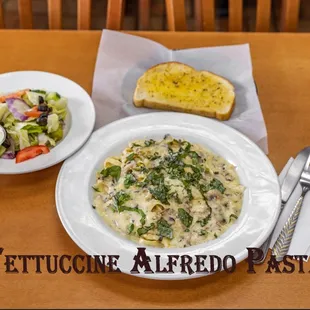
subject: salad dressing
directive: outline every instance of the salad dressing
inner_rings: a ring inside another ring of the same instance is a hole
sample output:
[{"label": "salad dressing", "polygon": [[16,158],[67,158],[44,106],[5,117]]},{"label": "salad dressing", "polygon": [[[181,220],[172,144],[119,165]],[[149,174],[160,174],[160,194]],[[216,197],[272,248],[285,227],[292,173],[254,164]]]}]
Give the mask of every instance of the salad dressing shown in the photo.
[{"label": "salad dressing", "polygon": [[6,137],[6,132],[4,128],[0,125],[0,145],[5,141]]}]

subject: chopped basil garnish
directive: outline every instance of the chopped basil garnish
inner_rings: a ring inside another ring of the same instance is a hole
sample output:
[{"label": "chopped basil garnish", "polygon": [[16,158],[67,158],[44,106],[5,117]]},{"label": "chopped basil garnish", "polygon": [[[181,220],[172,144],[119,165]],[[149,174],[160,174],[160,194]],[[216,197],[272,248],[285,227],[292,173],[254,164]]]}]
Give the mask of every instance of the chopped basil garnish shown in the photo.
[{"label": "chopped basil garnish", "polygon": [[164,181],[164,175],[160,173],[160,174],[153,170],[154,171],[151,171],[148,175],[145,180],[145,182],[150,183],[152,185],[159,185],[163,183]]},{"label": "chopped basil garnish", "polygon": [[197,221],[198,222],[200,223],[201,227],[202,227],[206,226],[210,219],[211,219],[211,215],[210,213],[207,217],[201,220]]},{"label": "chopped basil garnish", "polygon": [[187,193],[188,198],[189,200],[193,200],[193,194],[192,196],[191,186],[190,182],[189,182],[185,180],[183,180],[183,184],[185,189]]},{"label": "chopped basil garnish", "polygon": [[140,209],[139,208],[135,208],[124,206],[120,206],[118,209],[118,211],[119,213],[125,211],[135,212],[139,214],[141,217],[140,222],[143,226],[145,224],[145,220],[146,216],[144,212]]},{"label": "chopped basil garnish", "polygon": [[230,214],[229,222],[230,222],[234,219],[238,219],[238,217],[234,214]]},{"label": "chopped basil garnish", "polygon": [[169,187],[165,185],[162,183],[160,183],[157,187],[151,188],[149,190],[153,197],[158,200],[162,203],[165,204],[169,204],[168,197]]},{"label": "chopped basil garnish", "polygon": [[146,147],[148,147],[155,144],[155,141],[152,139],[148,140],[147,139],[144,143]]},{"label": "chopped basil garnish", "polygon": [[148,160],[149,158],[152,162],[153,161],[161,157],[158,152],[155,152],[153,155],[148,157]]},{"label": "chopped basil garnish", "polygon": [[193,217],[186,211],[182,208],[179,208],[178,211],[178,215],[181,221],[187,228],[191,226],[193,219]]},{"label": "chopped basil garnish", "polygon": [[155,224],[153,223],[149,226],[145,226],[137,229],[137,232],[139,236],[140,236],[147,233],[149,231],[155,228]]},{"label": "chopped basil garnish", "polygon": [[199,159],[201,158],[196,152],[192,151],[191,152],[190,150],[189,155],[191,158],[194,165],[200,164],[199,163]]},{"label": "chopped basil garnish", "polygon": [[132,185],[136,183],[136,180],[133,174],[129,173],[125,175],[124,184],[125,188],[129,188]]},{"label": "chopped basil garnish", "polygon": [[128,225],[127,230],[127,234],[131,234],[133,232],[134,228],[134,224],[132,223]]},{"label": "chopped basil garnish", "polygon": [[157,221],[157,229],[160,235],[160,236],[165,237],[169,239],[172,239],[173,237],[173,231],[171,227],[167,221],[165,219],[161,218],[161,219]]},{"label": "chopped basil garnish", "polygon": [[226,189],[222,183],[222,182],[217,179],[214,178],[210,183],[209,186],[209,190],[213,189],[217,189],[219,191],[223,194]]},{"label": "chopped basil garnish", "polygon": [[204,230],[202,230],[199,232],[199,236],[203,236],[207,234],[208,233]]},{"label": "chopped basil garnish", "polygon": [[117,181],[119,180],[121,173],[121,167],[119,166],[112,166],[110,167],[109,167],[105,169],[104,169],[100,172],[103,177],[106,177],[111,176]]},{"label": "chopped basil garnish", "polygon": [[132,161],[135,157],[137,155],[134,153],[132,153],[126,157],[126,162]]},{"label": "chopped basil garnish", "polygon": [[124,191],[120,191],[116,193],[113,198],[114,202],[114,207],[115,211],[122,212],[119,210],[129,199],[130,201],[130,195],[124,192]]},{"label": "chopped basil garnish", "polygon": [[134,143],[132,143],[132,146],[135,147],[141,147],[141,145]]}]

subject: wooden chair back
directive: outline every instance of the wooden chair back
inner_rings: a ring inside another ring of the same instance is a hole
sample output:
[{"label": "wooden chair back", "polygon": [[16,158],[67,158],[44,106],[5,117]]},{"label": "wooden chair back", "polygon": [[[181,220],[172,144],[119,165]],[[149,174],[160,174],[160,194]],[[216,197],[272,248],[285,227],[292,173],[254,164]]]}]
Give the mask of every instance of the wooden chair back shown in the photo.
[{"label": "wooden chair back", "polygon": [[[122,27],[125,0],[108,0],[107,14],[106,29],[120,30]],[[87,30],[91,28],[91,0],[77,0],[77,26],[78,30]],[[48,22],[49,28],[54,30],[62,28],[62,0],[47,0],[48,12]],[[20,27],[22,29],[33,29],[32,0],[18,0],[18,8]],[[0,28],[4,28],[3,0],[0,0]]]},{"label": "wooden chair back", "polygon": [[[215,31],[215,0],[194,0],[196,26],[197,30],[210,31]],[[168,30],[173,31],[187,31],[185,7],[185,0],[165,0]],[[300,0],[282,0],[280,31],[296,31],[298,27]],[[125,0],[108,0],[106,29],[121,30],[124,16],[124,12]],[[243,0],[228,0],[229,6],[228,31],[243,31]],[[261,32],[269,31],[270,27],[271,9],[271,0],[256,0],[257,4],[256,15],[256,31]],[[77,0],[77,26],[78,30],[87,30],[91,28],[91,4],[92,0]],[[62,29],[62,0],[46,0],[48,4],[48,21],[49,29]],[[17,0],[18,4],[19,20],[21,29],[29,29],[33,28],[32,4],[32,0]],[[149,29],[150,23],[150,14],[151,0],[138,0],[139,30],[145,30]],[[0,28],[4,28],[3,0],[0,0]]]},{"label": "wooden chair back", "polygon": [[3,7],[2,0],[0,0],[0,29],[4,28],[4,22]]},{"label": "wooden chair back", "polygon": [[[215,0],[195,0],[195,7],[196,29],[207,31],[215,31]],[[168,30],[173,31],[186,31],[187,27],[186,25],[185,4],[185,0],[165,0],[166,6]],[[300,2],[300,0],[282,0],[280,31],[296,31],[298,26]],[[228,0],[228,30],[238,32],[243,30],[243,0]],[[269,31],[270,27],[271,9],[271,0],[256,0],[257,5],[256,10],[256,31],[261,32]]]}]

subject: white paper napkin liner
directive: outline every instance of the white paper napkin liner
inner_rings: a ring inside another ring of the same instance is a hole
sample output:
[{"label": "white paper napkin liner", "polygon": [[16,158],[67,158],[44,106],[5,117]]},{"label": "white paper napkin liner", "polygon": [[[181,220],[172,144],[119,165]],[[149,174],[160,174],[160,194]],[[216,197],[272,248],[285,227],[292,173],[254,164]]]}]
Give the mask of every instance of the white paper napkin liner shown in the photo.
[{"label": "white paper napkin liner", "polygon": [[95,129],[99,128],[115,120],[132,115],[157,111],[151,109],[137,108],[132,104],[132,99],[137,80],[148,68],[159,63],[173,60],[182,62],[200,70],[210,70],[226,78],[234,84],[236,93],[236,105],[230,120],[222,122],[245,134],[262,148],[264,152],[268,155],[267,133],[265,124],[253,79],[251,57],[249,44],[187,49],[174,51],[168,49],[157,42],[140,37],[110,30],[103,30],[97,57],[94,76],[92,97],[96,108],[96,120]]},{"label": "white paper napkin liner", "polygon": [[[309,255],[310,251],[310,208],[308,207],[310,203],[310,195],[306,195],[302,208],[295,230],[289,250],[287,255]],[[272,248],[282,229],[286,221],[290,215],[297,201],[301,194],[301,187],[298,183],[291,196],[285,206],[280,216],[275,228],[271,241],[270,248]],[[284,179],[290,167],[294,160],[291,157],[279,175],[279,180],[281,186]]]}]

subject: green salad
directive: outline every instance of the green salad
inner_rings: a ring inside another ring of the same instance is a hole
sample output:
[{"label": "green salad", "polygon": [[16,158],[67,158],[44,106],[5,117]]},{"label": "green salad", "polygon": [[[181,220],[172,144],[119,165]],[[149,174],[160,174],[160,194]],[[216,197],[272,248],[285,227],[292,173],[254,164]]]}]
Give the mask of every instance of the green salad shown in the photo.
[{"label": "green salad", "polygon": [[6,134],[6,138],[0,146],[0,158],[5,159],[12,159],[16,158],[17,163],[30,159],[39,155],[48,153],[50,148],[54,147],[64,136],[64,129],[67,112],[67,99],[56,92],[50,92],[40,89],[28,89],[21,90],[11,94],[0,96],[0,124],[4,129]]}]

